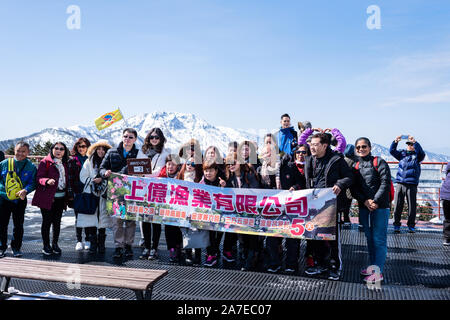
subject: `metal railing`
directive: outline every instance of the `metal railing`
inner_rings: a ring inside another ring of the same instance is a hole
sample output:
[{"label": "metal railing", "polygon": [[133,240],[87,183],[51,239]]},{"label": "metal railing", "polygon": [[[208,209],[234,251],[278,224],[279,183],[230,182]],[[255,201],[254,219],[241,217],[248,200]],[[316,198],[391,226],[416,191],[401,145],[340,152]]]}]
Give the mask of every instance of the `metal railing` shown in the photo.
[{"label": "metal railing", "polygon": [[[445,169],[448,162],[421,162],[421,176],[419,182],[417,196],[417,216],[423,215],[426,216],[437,216],[441,221],[441,201],[440,192],[443,180],[445,180]],[[399,161],[388,161],[391,170],[391,174],[395,187],[396,185],[395,180]],[[432,209],[432,213],[424,212],[427,209]],[[405,205],[403,213],[407,212],[407,209]],[[429,205],[426,205],[428,201]]]}]

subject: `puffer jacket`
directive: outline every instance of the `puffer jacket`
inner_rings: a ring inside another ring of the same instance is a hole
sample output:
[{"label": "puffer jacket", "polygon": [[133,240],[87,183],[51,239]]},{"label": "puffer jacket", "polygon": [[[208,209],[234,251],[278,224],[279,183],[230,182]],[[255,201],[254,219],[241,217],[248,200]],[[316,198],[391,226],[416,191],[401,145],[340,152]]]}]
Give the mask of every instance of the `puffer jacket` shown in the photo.
[{"label": "puffer jacket", "polygon": [[421,172],[421,167],[420,163],[425,159],[425,153],[419,143],[417,141],[414,145],[415,151],[413,152],[409,152],[405,150],[397,150],[398,143],[394,141],[391,145],[390,150],[390,154],[394,157],[399,161],[398,170],[396,178],[397,183],[405,184],[418,185]]},{"label": "puffer jacket", "polygon": [[127,174],[128,170],[127,169],[127,159],[131,159],[136,158],[138,154],[138,150],[134,144],[126,158],[124,158],[123,153],[124,150],[122,141],[117,148],[113,148],[109,149],[102,162],[100,166],[100,174],[103,178],[106,171],[110,170],[115,173]]},{"label": "puffer jacket", "polygon": [[441,199],[442,199],[450,201],[450,162],[448,162],[445,173],[446,173],[446,178],[442,185],[441,190],[441,195],[440,193]]},{"label": "puffer jacket", "polygon": [[[346,198],[346,194],[345,190],[351,186],[353,182],[353,177],[351,169],[348,166],[342,153],[335,152],[328,148],[325,156],[328,160],[327,161],[325,172],[326,187],[330,188],[336,185],[342,190],[337,197],[337,207],[338,211],[345,207]],[[313,171],[315,156],[307,156],[305,164],[305,169],[306,189],[315,188],[312,182],[313,178]]]},{"label": "puffer jacket", "polygon": [[[354,177],[354,183],[351,188],[351,192],[353,196],[358,202],[359,208],[365,208],[364,202],[369,199],[373,199],[380,209],[390,208],[390,201],[389,197],[391,182],[391,178],[390,169],[386,161],[379,157],[378,158],[378,171],[373,165],[374,157],[370,154],[364,158],[359,157],[353,167]],[[359,170],[354,169],[357,162],[359,162]]]}]

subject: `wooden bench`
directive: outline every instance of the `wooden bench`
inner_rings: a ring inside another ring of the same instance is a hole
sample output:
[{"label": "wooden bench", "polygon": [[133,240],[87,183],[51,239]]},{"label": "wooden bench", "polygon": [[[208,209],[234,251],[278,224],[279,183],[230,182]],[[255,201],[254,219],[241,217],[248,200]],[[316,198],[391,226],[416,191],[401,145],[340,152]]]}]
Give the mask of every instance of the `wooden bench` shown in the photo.
[{"label": "wooden bench", "polygon": [[91,265],[44,261],[16,258],[0,258],[0,294],[7,292],[11,278],[16,278],[67,283],[69,289],[76,285],[87,285],[129,289],[134,291],[138,300],[150,300],[152,292],[153,284],[169,273],[165,270],[154,270]]}]

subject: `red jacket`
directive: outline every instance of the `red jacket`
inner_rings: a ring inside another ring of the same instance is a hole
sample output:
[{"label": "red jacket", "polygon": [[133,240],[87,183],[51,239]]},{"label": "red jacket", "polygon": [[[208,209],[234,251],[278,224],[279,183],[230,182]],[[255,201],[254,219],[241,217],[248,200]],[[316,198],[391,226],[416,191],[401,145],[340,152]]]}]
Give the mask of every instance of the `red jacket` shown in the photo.
[{"label": "red jacket", "polygon": [[[37,172],[36,176],[37,182],[37,187],[34,196],[32,200],[32,205],[36,206],[43,209],[50,210],[52,206],[57,188],[59,178],[60,174],[53,159],[48,154],[40,163]],[[69,186],[69,173],[67,164],[64,164],[64,168],[66,173],[66,191]],[[47,185],[47,181],[50,179],[54,179],[56,182],[54,186]],[[67,204],[67,195],[65,199]]]}]

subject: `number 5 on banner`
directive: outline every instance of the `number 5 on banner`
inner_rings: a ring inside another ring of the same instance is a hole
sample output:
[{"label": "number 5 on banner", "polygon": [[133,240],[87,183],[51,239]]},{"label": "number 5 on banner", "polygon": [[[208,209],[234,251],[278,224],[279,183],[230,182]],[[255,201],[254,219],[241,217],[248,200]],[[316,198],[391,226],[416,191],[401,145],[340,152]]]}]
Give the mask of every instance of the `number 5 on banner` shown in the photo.
[{"label": "number 5 on banner", "polygon": [[290,231],[292,235],[296,236],[300,236],[304,234],[305,229],[303,225],[305,223],[305,219],[298,218],[294,218],[292,222]]}]

